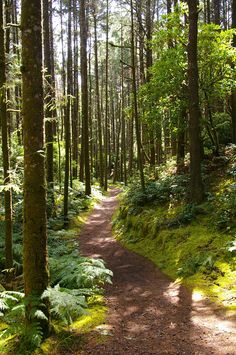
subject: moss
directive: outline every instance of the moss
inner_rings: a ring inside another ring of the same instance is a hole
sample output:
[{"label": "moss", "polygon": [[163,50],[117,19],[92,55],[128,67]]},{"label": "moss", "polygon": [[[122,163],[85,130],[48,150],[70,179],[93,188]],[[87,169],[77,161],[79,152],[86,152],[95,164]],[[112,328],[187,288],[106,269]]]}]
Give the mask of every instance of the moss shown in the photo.
[{"label": "moss", "polygon": [[[151,260],[168,275],[175,280],[179,280],[194,291],[206,296],[226,307],[232,309],[236,307],[236,287],[235,283],[236,275],[235,266],[236,258],[227,252],[227,244],[232,241],[233,237],[226,233],[219,233],[209,226],[205,213],[200,213],[189,225],[176,228],[168,228],[168,219],[177,216],[182,207],[180,206],[149,208],[137,216],[130,215],[128,210],[126,219],[118,214],[114,223],[116,236],[124,246]],[[208,205],[201,206],[206,211]]]},{"label": "moss", "polygon": [[95,327],[100,325],[104,323],[107,309],[105,306],[95,306],[91,308],[90,308],[88,312],[88,315],[85,315],[79,318],[78,320],[71,324],[70,329],[80,333],[86,333],[90,331]]},{"label": "moss", "polygon": [[[55,354],[57,355],[68,349],[72,350],[77,351],[81,348],[81,344],[83,341],[83,335],[88,333],[95,329],[99,326],[105,323],[107,308],[103,305],[98,304],[88,307],[88,314],[84,315],[79,318],[74,322],[67,328],[64,327],[60,324],[54,322],[53,326],[55,334],[50,337],[44,342],[42,344],[39,349],[36,350],[34,354],[37,355]],[[101,296],[97,296],[89,301],[91,302],[95,301],[99,303],[105,302]]]},{"label": "moss", "polygon": [[15,337],[16,336],[12,335],[8,337],[3,339],[0,339],[0,354],[9,354],[14,353],[11,351],[13,351],[15,346],[15,342],[14,341]]}]

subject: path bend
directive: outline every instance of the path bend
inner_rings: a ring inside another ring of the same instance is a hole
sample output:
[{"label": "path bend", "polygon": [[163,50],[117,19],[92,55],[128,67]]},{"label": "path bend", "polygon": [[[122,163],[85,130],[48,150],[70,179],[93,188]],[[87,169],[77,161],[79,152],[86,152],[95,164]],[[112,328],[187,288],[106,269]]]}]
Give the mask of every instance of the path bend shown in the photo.
[{"label": "path bend", "polygon": [[[82,354],[87,355],[160,355],[164,354],[173,355],[236,355],[236,334],[233,320],[223,314],[218,308],[201,301],[194,300],[191,292],[184,287],[175,283],[155,267],[153,263],[142,257],[123,248],[112,236],[112,229],[111,218],[118,204],[117,197],[119,189],[112,189],[110,196],[105,198],[99,205],[95,206],[94,210],[87,221],[81,232],[80,239],[80,250],[83,255],[98,258],[105,259],[107,266],[114,272],[113,285],[107,286],[105,295],[108,308],[108,314],[106,324],[90,335],[84,345]],[[104,330],[106,341],[96,344],[97,332]]]}]

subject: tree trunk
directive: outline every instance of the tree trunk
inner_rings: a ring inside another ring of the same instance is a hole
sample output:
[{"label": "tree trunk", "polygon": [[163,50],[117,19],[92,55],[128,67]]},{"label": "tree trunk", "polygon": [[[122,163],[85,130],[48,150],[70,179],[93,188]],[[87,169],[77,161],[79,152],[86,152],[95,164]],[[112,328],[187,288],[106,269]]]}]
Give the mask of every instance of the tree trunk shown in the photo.
[{"label": "tree trunk", "polygon": [[[41,4],[41,0],[22,0],[21,22],[22,34],[22,68],[23,90],[23,120],[24,142],[24,226],[23,259],[25,296],[30,301],[25,311],[29,322],[31,320],[29,312],[32,306],[30,302],[31,297],[36,296],[40,297],[48,285],[49,276],[48,269],[47,242],[46,217],[46,195],[45,176],[44,139],[44,113],[42,69],[42,51]],[[42,325],[45,336],[49,330],[49,321],[42,320]],[[47,310],[47,304],[42,310]]]},{"label": "tree trunk", "polygon": [[[232,119],[232,143],[235,144],[236,144],[236,89],[234,89],[234,90],[231,97],[232,109],[232,115],[231,113]],[[236,0],[232,0],[232,28],[236,29]],[[234,33],[233,41],[233,45],[236,49],[236,36]]]},{"label": "tree trunk", "polygon": [[[2,149],[4,181],[5,188],[4,191],[5,222],[5,265],[6,269],[11,269],[13,266],[12,239],[12,190],[9,185],[11,183],[10,172],[10,163],[9,140],[8,119],[6,101],[6,71],[5,48],[5,35],[4,31],[3,10],[3,5],[1,2],[0,7],[0,117],[2,133]],[[8,275],[7,280],[9,279],[10,275]]]},{"label": "tree trunk", "polygon": [[[21,147],[22,143],[22,129],[21,125],[22,125],[21,119],[21,115],[20,111],[21,107],[21,84],[16,82],[15,87],[15,97],[16,107],[15,105],[16,111],[16,123],[17,133],[18,143]],[[17,58],[20,63],[19,37],[19,29],[20,28],[17,27],[13,28],[13,52],[17,57]],[[13,5],[12,3],[13,9],[13,16],[12,14],[13,19],[13,23],[16,24],[18,23],[17,8],[17,4],[16,0],[13,0]]]},{"label": "tree trunk", "polygon": [[214,16],[214,22],[215,24],[220,25],[220,10],[221,0],[213,0]]},{"label": "tree trunk", "polygon": [[[121,110],[120,108],[121,114],[121,143],[123,167],[123,177],[122,182],[123,180],[126,186],[127,184],[127,176],[126,157],[126,127],[124,113],[125,106],[124,81],[124,66],[125,65],[121,64]],[[124,40],[123,35],[123,25],[121,28],[121,56],[122,64],[124,61],[123,45]]]},{"label": "tree trunk", "polygon": [[55,86],[52,79],[52,69],[54,64],[51,59],[52,58],[51,53],[53,49],[51,48],[50,33],[50,28],[49,11],[48,0],[43,0],[43,18],[44,34],[43,38],[44,46],[44,66],[46,71],[45,76],[45,112],[46,120],[45,124],[46,138],[46,159],[47,177],[48,193],[49,201],[48,205],[49,207],[47,210],[49,218],[50,217],[54,208],[54,191],[53,193],[54,185],[54,154],[53,150],[54,134],[53,135],[54,117],[55,110],[52,106],[56,103],[53,100],[54,95],[53,90]]},{"label": "tree trunk", "polygon": [[200,109],[199,105],[198,72],[197,50],[198,22],[198,0],[188,0],[189,14],[189,32],[188,55],[188,82],[189,108],[189,127],[190,149],[190,191],[191,201],[197,203],[202,202],[203,198],[203,187],[201,173],[201,151],[200,128]]},{"label": "tree trunk", "polygon": [[69,188],[70,168],[70,164],[71,132],[71,106],[72,84],[72,44],[71,21],[72,13],[71,15],[72,9],[72,0],[69,0],[68,7],[68,36],[67,43],[68,47],[67,54],[68,52],[67,61],[67,101],[66,112],[64,120],[65,144],[65,166],[64,189],[64,218],[65,226],[69,225],[68,224],[68,198]]},{"label": "tree trunk", "polygon": [[211,13],[210,4],[210,0],[206,0],[206,4],[207,18],[207,23],[210,24],[211,22]]},{"label": "tree trunk", "polygon": [[78,52],[79,54],[78,43],[78,27],[77,4],[77,0],[73,0],[73,12],[74,34],[74,74],[73,83],[74,81],[73,90],[73,94],[74,98],[72,106],[72,177],[73,179],[77,179],[78,175],[78,162],[79,158],[78,153],[78,122],[79,100],[79,95],[78,72],[78,63],[79,59]]},{"label": "tree trunk", "polygon": [[181,117],[179,117],[178,125],[177,140],[177,160],[176,158],[177,164],[177,173],[181,173],[184,166],[185,150],[185,129],[187,118],[186,108],[184,108]]},{"label": "tree trunk", "polygon": [[134,30],[134,23],[133,4],[133,0],[131,0],[130,4],[131,10],[131,55],[132,77],[133,105],[135,124],[136,137],[137,145],[138,165],[139,165],[140,178],[142,190],[145,191],[145,182],[143,168],[142,156],[141,147],[141,143],[140,124],[138,114],[137,90],[136,83],[136,74],[135,55],[135,51]]},{"label": "tree trunk", "polygon": [[167,14],[170,14],[172,11],[172,0],[167,0]]},{"label": "tree trunk", "polygon": [[88,103],[88,85],[87,78],[88,80],[87,65],[87,32],[86,9],[86,0],[81,0],[80,5],[80,29],[81,51],[81,78],[82,100],[82,109],[83,143],[84,150],[83,154],[84,158],[85,176],[85,191],[86,195],[90,195],[91,193],[90,171],[89,152],[89,126]]},{"label": "tree trunk", "polygon": [[105,72],[106,70],[105,77],[105,105],[105,135],[104,139],[105,147],[105,158],[104,171],[105,175],[104,184],[104,190],[107,191],[108,185],[108,135],[108,82],[109,62],[108,64],[109,58],[108,36],[109,34],[109,1],[107,0],[106,5],[106,60],[105,65],[106,67]]}]

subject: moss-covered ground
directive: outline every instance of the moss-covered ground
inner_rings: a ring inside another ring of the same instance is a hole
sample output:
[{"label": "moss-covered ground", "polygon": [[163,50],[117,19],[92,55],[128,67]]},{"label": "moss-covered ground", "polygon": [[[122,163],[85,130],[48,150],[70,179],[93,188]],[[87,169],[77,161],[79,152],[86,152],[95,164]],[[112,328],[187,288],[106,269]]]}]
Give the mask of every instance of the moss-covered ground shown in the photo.
[{"label": "moss-covered ground", "polygon": [[[22,355],[22,349],[24,348],[24,354],[35,354],[39,355],[54,354],[56,355],[68,353],[68,351],[76,353],[80,350],[85,336],[98,327],[105,323],[107,309],[105,305],[104,298],[101,293],[102,289],[100,287],[99,294],[94,294],[85,299],[88,306],[85,310],[85,314],[73,319],[73,321],[70,325],[66,325],[63,321],[52,319],[52,333],[50,337],[45,340],[37,350],[30,349],[28,352],[27,347],[22,347],[20,339],[20,335],[24,322],[20,321],[19,332],[17,330],[8,336],[0,337],[0,354],[17,354]],[[60,216],[49,220],[48,236],[49,242],[49,250],[51,277],[52,283],[58,271],[53,267],[54,263],[62,258],[68,258],[68,264],[74,260],[71,257],[72,253],[79,249],[78,236],[89,215],[93,209],[94,205],[104,197],[98,188],[93,188],[93,193],[91,198],[78,198],[78,194],[72,199],[69,217],[69,225],[67,229],[64,229],[63,220]],[[4,316],[0,325],[0,333],[9,328],[9,324],[4,324]],[[56,200],[59,210],[61,202],[61,197],[59,194]],[[4,288],[0,288],[0,291],[4,291]],[[76,285],[73,286],[76,290]]]},{"label": "moss-covered ground", "polygon": [[123,195],[119,209],[114,217],[114,232],[117,239],[127,248],[151,260],[165,273],[175,280],[184,284],[197,293],[210,298],[217,303],[231,310],[236,309],[236,242],[235,238],[236,232],[235,226],[236,220],[235,211],[236,189],[235,178],[226,173],[233,167],[234,159],[232,164],[227,167],[222,175],[220,168],[214,174],[206,176],[209,182],[209,192],[205,201],[202,205],[198,206],[191,205],[184,201],[170,199],[160,203],[156,201],[148,202],[140,203],[142,197],[138,196],[138,192],[134,189]]}]

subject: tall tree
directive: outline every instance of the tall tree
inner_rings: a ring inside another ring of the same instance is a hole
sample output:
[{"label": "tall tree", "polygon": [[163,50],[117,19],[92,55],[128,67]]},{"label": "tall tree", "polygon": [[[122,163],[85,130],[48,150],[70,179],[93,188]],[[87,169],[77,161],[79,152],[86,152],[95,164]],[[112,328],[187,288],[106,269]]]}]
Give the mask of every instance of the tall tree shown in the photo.
[{"label": "tall tree", "polygon": [[[231,113],[232,119],[232,141],[235,145],[236,143],[236,89],[235,89],[232,94],[231,98],[232,106],[232,115]],[[236,27],[236,0],[232,0],[232,28],[235,29]],[[233,41],[233,45],[236,49],[236,36],[234,33]]]},{"label": "tall tree", "polygon": [[191,200],[196,203],[200,203],[203,199],[203,187],[201,173],[201,150],[200,127],[200,118],[199,95],[198,61],[197,57],[198,49],[197,41],[198,37],[198,0],[188,0],[189,16],[189,31],[188,54],[188,85],[189,107],[189,128],[190,150],[190,164],[191,196]]},{"label": "tall tree", "polygon": [[220,25],[220,14],[221,4],[221,0],[213,0],[213,15],[214,23],[218,25]]},{"label": "tall tree", "polygon": [[[33,297],[40,297],[48,285],[49,276],[48,269],[47,242],[46,215],[46,195],[44,145],[44,105],[43,90],[42,67],[42,32],[41,23],[42,17],[40,0],[22,0],[21,17],[22,39],[22,69],[23,91],[23,120],[24,142],[24,225],[23,260],[25,297],[30,300]],[[42,320],[45,334],[47,334],[49,329],[49,320]],[[29,303],[26,310],[28,319],[30,321],[30,311],[33,304]],[[46,303],[44,311],[47,309]]]},{"label": "tall tree", "polygon": [[69,0],[68,5],[68,28],[67,51],[67,102],[65,115],[64,120],[65,144],[65,167],[64,190],[64,217],[65,225],[69,224],[68,223],[68,210],[69,188],[70,166],[70,155],[71,133],[71,106],[72,84],[72,26],[71,22],[72,18],[72,0]]},{"label": "tall tree", "polygon": [[108,100],[108,85],[109,65],[109,48],[108,44],[109,37],[108,39],[109,33],[109,0],[107,0],[106,3],[106,50],[105,71],[105,135],[104,139],[105,147],[104,171],[105,172],[104,179],[104,187],[105,191],[107,191],[108,185],[108,136],[108,109],[109,105]]},{"label": "tall tree", "polygon": [[78,136],[79,132],[78,130],[79,108],[79,94],[78,71],[79,52],[78,43],[78,23],[77,4],[77,0],[73,0],[73,13],[74,35],[74,66],[73,89],[73,94],[74,98],[72,106],[72,175],[73,179],[76,179],[78,175]]},{"label": "tall tree", "polygon": [[87,30],[86,9],[86,0],[81,0],[80,5],[80,32],[81,52],[80,50],[81,56],[81,80],[82,102],[82,113],[83,145],[84,149],[83,149],[85,172],[85,191],[86,195],[91,195],[90,167],[89,156],[89,125],[88,102],[88,79],[87,56],[87,40],[88,34],[87,36],[88,28]]},{"label": "tall tree", "polygon": [[135,36],[134,21],[133,0],[131,0],[130,4],[131,14],[131,58],[132,76],[132,80],[133,102],[133,106],[134,114],[135,126],[136,138],[137,146],[138,162],[139,168],[141,185],[144,192],[145,190],[145,182],[143,168],[141,141],[140,125],[139,118],[138,108],[137,93],[136,78],[136,74],[135,47]]},{"label": "tall tree", "polygon": [[43,0],[43,24],[44,34],[43,38],[44,50],[44,66],[46,71],[45,76],[45,112],[46,120],[45,124],[46,138],[46,161],[47,177],[48,191],[50,199],[50,207],[48,210],[48,215],[50,216],[54,207],[54,194],[53,190],[54,180],[54,171],[53,167],[54,163],[53,145],[54,137],[54,122],[55,116],[54,99],[53,101],[54,95],[55,85],[53,81],[53,67],[52,54],[53,48],[51,48],[50,20],[49,7],[48,0]]},{"label": "tall tree", "polygon": [[96,89],[95,88],[96,94],[96,111],[98,130],[99,152],[99,176],[100,186],[103,187],[104,185],[104,170],[103,157],[102,136],[102,128],[101,115],[100,94],[99,79],[98,58],[98,50],[97,29],[97,13],[96,2],[94,2],[93,7],[94,32],[94,44],[95,66],[95,79],[96,85],[95,83]]},{"label": "tall tree", "polygon": [[0,7],[0,117],[2,132],[2,146],[3,160],[4,182],[5,187],[4,190],[4,196],[5,218],[5,256],[6,260],[5,263],[6,269],[11,269],[13,265],[12,240],[12,190],[10,186],[11,181],[10,174],[10,162],[9,141],[8,118],[6,102],[6,72],[5,49],[5,35],[4,31],[3,10],[3,2],[1,2]]}]

